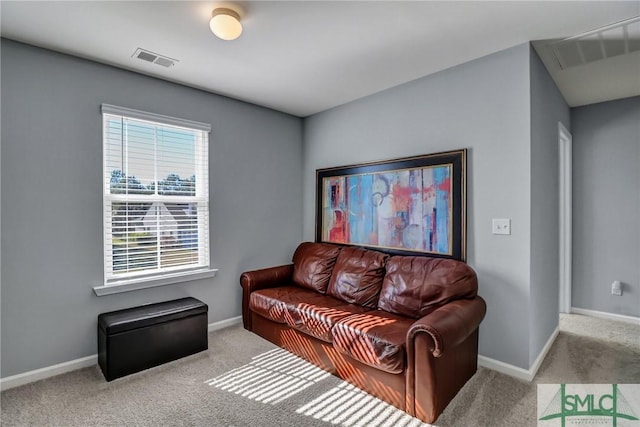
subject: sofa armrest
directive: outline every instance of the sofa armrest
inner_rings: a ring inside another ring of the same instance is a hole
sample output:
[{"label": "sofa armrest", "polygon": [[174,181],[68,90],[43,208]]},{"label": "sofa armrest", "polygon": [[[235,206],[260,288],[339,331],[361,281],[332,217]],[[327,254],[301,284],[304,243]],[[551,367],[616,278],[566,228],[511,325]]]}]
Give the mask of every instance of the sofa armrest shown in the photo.
[{"label": "sofa armrest", "polygon": [[250,293],[256,290],[279,286],[291,281],[293,274],[293,264],[278,266],[241,273],[240,283],[244,290],[248,291]]},{"label": "sofa armrest", "polygon": [[477,371],[478,327],[486,312],[486,305],[483,299],[477,296],[473,299],[463,299],[450,302],[414,322],[407,333],[407,363],[406,406],[413,415],[432,424],[466,382]]},{"label": "sofa armrest", "polygon": [[430,349],[434,357],[439,357],[449,348],[455,347],[462,342],[472,333],[477,329],[486,312],[486,302],[478,296],[470,300],[466,299],[456,300],[443,305],[427,315],[413,323],[408,332],[407,337],[407,343],[410,348],[417,334],[425,333],[430,335],[433,341],[433,348]]},{"label": "sofa armrest", "polygon": [[242,310],[243,324],[244,328],[250,331],[252,330],[251,314],[249,308],[249,301],[251,293],[257,290],[281,286],[291,282],[293,275],[293,264],[279,266],[246,272],[242,273],[240,279],[240,284],[243,290],[242,299]]}]

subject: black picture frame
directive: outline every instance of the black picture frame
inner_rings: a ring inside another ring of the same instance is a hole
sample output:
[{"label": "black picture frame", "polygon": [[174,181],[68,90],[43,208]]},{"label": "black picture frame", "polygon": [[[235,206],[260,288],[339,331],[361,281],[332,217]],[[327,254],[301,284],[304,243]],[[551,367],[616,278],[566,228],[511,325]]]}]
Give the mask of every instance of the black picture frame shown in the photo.
[{"label": "black picture frame", "polygon": [[374,162],[320,169],[316,169],[316,241],[376,249],[390,254],[431,256],[466,261],[466,184],[467,148],[452,151]]}]

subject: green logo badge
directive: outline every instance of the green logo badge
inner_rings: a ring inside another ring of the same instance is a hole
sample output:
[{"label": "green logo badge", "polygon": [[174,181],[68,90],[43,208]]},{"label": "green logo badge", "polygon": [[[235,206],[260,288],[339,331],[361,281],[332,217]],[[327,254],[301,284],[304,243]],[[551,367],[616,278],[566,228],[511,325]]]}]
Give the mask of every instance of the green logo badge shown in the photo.
[{"label": "green logo badge", "polygon": [[[634,411],[633,406],[637,410],[638,399],[640,398],[640,385],[624,385],[633,395],[630,403],[617,385],[587,384],[570,384],[550,385],[540,384],[538,388],[538,408],[546,404],[545,409],[538,414],[539,426],[548,426],[559,425],[564,427],[568,424],[573,425],[604,426],[622,427],[627,426],[640,426],[639,419]],[[549,394],[553,394],[552,399],[548,398]],[[556,421],[553,423],[544,423],[547,421]]]}]

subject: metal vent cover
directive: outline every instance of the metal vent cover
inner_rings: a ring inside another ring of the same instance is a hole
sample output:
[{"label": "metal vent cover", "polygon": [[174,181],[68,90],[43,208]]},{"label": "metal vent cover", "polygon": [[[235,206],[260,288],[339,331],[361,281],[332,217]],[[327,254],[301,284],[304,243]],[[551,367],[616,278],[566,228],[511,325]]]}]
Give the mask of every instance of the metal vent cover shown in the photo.
[{"label": "metal vent cover", "polygon": [[139,48],[133,53],[132,57],[156,64],[164,67],[169,68],[175,65],[175,63],[179,62],[178,60],[165,56],[140,48]]},{"label": "metal vent cover", "polygon": [[566,69],[629,53],[640,51],[640,16],[633,18],[552,43],[551,48],[561,69]]}]

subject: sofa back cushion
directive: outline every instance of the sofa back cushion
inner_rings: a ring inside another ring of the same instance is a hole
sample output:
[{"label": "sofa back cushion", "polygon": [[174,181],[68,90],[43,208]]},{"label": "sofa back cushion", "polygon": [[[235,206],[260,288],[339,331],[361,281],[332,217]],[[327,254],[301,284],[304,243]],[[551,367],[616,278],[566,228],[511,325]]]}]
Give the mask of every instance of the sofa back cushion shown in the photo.
[{"label": "sofa back cushion", "polygon": [[293,256],[294,271],[293,272],[293,281],[296,285],[314,290],[321,293],[325,293],[337,258],[341,248],[339,246],[322,243],[303,242],[296,250]]},{"label": "sofa back cushion", "polygon": [[350,303],[372,308],[376,308],[380,291],[385,273],[385,263],[389,256],[380,252],[368,250],[356,247],[344,247],[338,256],[327,290],[327,294],[344,301]]},{"label": "sofa back cushion", "polygon": [[425,316],[439,306],[455,299],[472,298],[477,295],[477,277],[475,271],[464,262],[453,260],[428,257],[394,256],[387,261],[386,272],[378,303],[378,308],[390,312],[416,318]]}]

